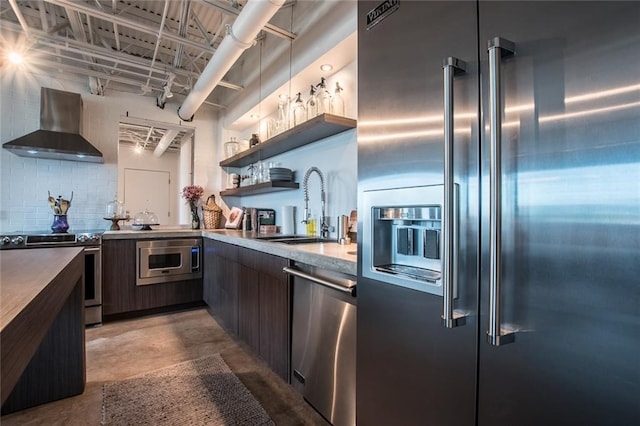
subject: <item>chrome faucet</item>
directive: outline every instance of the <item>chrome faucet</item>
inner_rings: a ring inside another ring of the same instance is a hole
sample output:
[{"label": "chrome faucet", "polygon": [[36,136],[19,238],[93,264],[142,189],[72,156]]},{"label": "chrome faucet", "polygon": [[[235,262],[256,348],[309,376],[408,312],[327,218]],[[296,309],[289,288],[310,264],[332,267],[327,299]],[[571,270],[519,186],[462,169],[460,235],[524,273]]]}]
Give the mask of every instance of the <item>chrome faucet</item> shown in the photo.
[{"label": "chrome faucet", "polygon": [[320,178],[321,190],[321,223],[320,230],[322,238],[328,238],[329,234],[329,227],[325,220],[326,217],[325,212],[326,195],[324,187],[324,180],[322,172],[316,167],[312,167],[307,170],[303,179],[303,185],[305,206],[303,215],[304,219],[303,219],[302,223],[307,223],[310,217],[308,206],[309,201],[308,186],[308,180],[312,172],[316,172]]}]

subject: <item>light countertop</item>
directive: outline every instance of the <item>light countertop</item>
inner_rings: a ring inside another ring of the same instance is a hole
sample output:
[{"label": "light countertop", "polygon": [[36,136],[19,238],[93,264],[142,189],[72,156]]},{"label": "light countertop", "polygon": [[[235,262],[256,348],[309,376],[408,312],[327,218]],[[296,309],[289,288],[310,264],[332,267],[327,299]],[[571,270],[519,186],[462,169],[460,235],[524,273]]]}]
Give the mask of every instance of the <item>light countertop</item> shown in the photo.
[{"label": "light countertop", "polygon": [[173,226],[152,226],[152,231],[142,231],[136,228],[124,228],[118,231],[106,231],[103,235],[103,240],[164,238],[203,237],[287,258],[295,261],[352,275],[357,275],[357,258],[356,254],[357,244],[340,245],[336,242],[310,243],[300,244],[288,244],[265,241],[258,238],[269,234],[259,234],[239,230],[221,229],[215,229],[193,230],[189,227]]},{"label": "light countertop", "polygon": [[202,234],[202,230],[194,230],[189,226],[163,226],[159,225],[155,226],[151,226],[152,230],[148,231],[140,230],[140,227],[134,227],[130,225],[121,225],[121,229],[117,231],[105,231],[102,237],[104,240],[127,239],[167,238],[194,237],[198,237]]},{"label": "light countertop", "polygon": [[234,230],[205,230],[201,233],[204,237],[283,257],[299,262],[352,275],[357,275],[357,244],[340,245],[336,242],[310,243],[300,244],[289,244],[265,241],[255,238],[266,235]]}]

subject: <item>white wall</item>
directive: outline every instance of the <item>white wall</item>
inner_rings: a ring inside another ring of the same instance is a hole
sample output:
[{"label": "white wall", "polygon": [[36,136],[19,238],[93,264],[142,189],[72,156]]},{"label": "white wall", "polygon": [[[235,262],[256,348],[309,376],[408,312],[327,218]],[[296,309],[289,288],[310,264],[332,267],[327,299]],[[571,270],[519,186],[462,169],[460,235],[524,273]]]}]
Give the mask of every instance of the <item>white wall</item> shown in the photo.
[{"label": "white wall", "polygon": [[[103,219],[106,203],[112,199],[117,190],[117,165],[118,123],[122,117],[129,116],[151,120],[181,124],[176,112],[179,100],[177,96],[161,110],[155,106],[155,98],[106,90],[106,96],[90,95],[85,83],[35,74],[24,73],[19,76],[12,75],[4,69],[0,75],[0,136],[2,143],[7,142],[39,128],[40,90],[42,86],[81,94],[83,101],[83,134],[104,156],[104,164],[97,164],[55,160],[35,159],[19,157],[4,149],[0,149],[0,232],[27,231],[49,231],[54,216],[47,202],[47,190],[55,197],[59,195],[68,198],[73,190],[74,196],[68,218],[71,230],[92,229],[108,229],[110,223]],[[194,183],[202,185],[208,194],[218,187],[217,176],[212,176],[208,169],[210,164],[218,163],[213,154],[216,146],[217,114],[211,106],[203,105],[188,126],[195,128],[195,160]],[[181,223],[188,224],[188,207],[184,205],[180,206]]]},{"label": "white wall", "polygon": [[[286,205],[296,206],[296,232],[304,234],[305,230],[300,223],[303,219],[304,201],[303,178],[307,170],[313,166],[318,167],[324,175],[327,199],[326,204],[326,214],[330,219],[329,225],[334,227],[338,216],[344,214],[348,216],[351,210],[357,209],[357,130],[353,129],[324,139],[271,158],[264,161],[279,163],[279,167],[285,167],[294,170],[294,181],[300,184],[300,189],[237,197],[225,197],[222,206],[226,209],[235,206],[266,208],[276,209],[276,224],[281,226],[280,207]],[[331,89],[335,87],[335,82],[339,81],[344,90],[346,116],[354,118],[357,116],[357,62],[354,61],[336,72],[327,81],[327,87]],[[320,182],[317,174],[312,174],[309,179],[309,209],[319,219],[321,209],[320,202]],[[238,140],[247,139],[258,130],[253,127],[240,132],[222,130],[222,140],[226,141],[234,135]],[[246,167],[241,169],[236,168],[218,169],[220,188],[224,189],[227,173],[235,173],[248,174]],[[223,145],[218,146],[217,154],[218,158],[224,158]]]},{"label": "white wall", "polygon": [[[224,201],[228,207],[235,206],[266,208],[272,208],[276,210],[276,224],[281,226],[280,207],[287,205],[296,206],[296,232],[304,234],[305,230],[299,222],[303,219],[304,197],[302,181],[305,173],[312,166],[318,167],[324,175],[326,196],[326,213],[330,220],[330,226],[335,226],[337,216],[344,214],[349,215],[350,211],[357,209],[357,154],[356,129],[339,134],[271,158],[264,161],[273,161],[279,163],[281,167],[286,167],[294,170],[294,181],[301,183],[299,189],[240,197],[225,197]],[[320,200],[320,182],[318,177],[315,173],[310,176],[308,183],[309,193],[309,208],[318,219],[321,211]]]}]

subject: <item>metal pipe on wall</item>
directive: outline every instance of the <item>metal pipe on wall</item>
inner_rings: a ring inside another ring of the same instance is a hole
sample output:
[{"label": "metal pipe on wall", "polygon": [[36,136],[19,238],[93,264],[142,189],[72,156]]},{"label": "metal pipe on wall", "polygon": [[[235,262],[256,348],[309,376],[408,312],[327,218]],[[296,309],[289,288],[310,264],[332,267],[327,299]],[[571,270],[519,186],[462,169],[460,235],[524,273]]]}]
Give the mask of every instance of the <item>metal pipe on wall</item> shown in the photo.
[{"label": "metal pipe on wall", "polygon": [[242,10],[233,24],[228,29],[228,33],[221,43],[189,94],[179,108],[178,113],[179,118],[186,121],[190,121],[195,112],[204,102],[226,73],[246,49],[253,45],[253,41],[257,35],[284,3],[284,0],[250,0]]}]

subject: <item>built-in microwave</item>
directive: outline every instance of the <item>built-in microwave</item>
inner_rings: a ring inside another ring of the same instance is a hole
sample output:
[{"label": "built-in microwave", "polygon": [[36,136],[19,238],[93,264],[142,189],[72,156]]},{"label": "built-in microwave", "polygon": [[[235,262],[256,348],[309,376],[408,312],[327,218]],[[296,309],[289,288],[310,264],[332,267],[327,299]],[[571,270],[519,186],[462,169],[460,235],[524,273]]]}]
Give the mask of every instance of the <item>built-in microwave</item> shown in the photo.
[{"label": "built-in microwave", "polygon": [[141,240],[136,242],[137,264],[137,275],[136,286],[163,283],[201,278],[202,274],[201,263],[201,239],[164,239],[160,240]]}]

